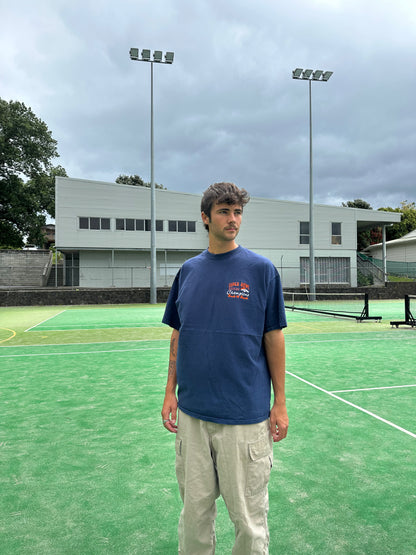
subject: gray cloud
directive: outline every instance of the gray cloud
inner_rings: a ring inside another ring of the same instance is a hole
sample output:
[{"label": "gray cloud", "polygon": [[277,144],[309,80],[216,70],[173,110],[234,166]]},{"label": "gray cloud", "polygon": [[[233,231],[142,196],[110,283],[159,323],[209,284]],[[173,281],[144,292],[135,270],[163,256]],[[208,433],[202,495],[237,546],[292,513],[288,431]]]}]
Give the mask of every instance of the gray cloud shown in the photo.
[{"label": "gray cloud", "polygon": [[199,193],[215,180],[233,180],[248,189],[252,195],[295,200],[308,200],[309,144],[308,83],[291,80],[291,71],[296,67],[333,70],[333,77],[326,83],[312,83],[315,201],[335,204],[362,197],[375,208],[416,200],[416,112],[414,108],[416,26],[416,7],[407,0],[294,0],[288,4],[271,0],[165,0],[83,1],[45,0],[37,2],[0,0],[2,20],[0,74],[1,98],[25,101],[47,124],[58,143],[60,162],[72,177],[112,181],[121,173],[136,173],[149,180],[150,65],[129,60],[129,47],[174,50],[174,65],[155,66],[155,179],[170,189]]}]

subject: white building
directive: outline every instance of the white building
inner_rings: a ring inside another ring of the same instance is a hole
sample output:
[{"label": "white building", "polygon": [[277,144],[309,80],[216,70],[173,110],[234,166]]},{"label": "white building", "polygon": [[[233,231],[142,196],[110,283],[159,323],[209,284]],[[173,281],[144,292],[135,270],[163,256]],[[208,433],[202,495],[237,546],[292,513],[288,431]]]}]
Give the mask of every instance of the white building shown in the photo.
[{"label": "white building", "polygon": [[[385,254],[386,266],[388,273],[399,275],[406,275],[410,277],[416,277],[416,230],[414,230],[398,239],[385,242],[384,246],[385,250]],[[383,266],[383,242],[369,246],[364,251],[371,256],[376,264],[381,267]]]},{"label": "white building", "polygon": [[[397,262],[416,262],[416,230],[414,230],[398,239],[385,242],[387,253],[387,260]],[[381,260],[382,259],[383,243],[379,243],[377,244],[371,245],[365,249],[373,258]]]},{"label": "white building", "polygon": [[[66,285],[78,285],[82,287],[149,287],[150,277],[150,188],[60,177],[56,177],[56,248],[66,255]],[[253,197],[244,210],[243,223],[238,238],[239,244],[267,257],[275,264],[281,275],[284,287],[299,287],[309,283],[309,207],[307,203],[258,198]],[[357,231],[379,225],[383,226],[400,221],[400,214],[396,213],[320,205],[315,205],[314,212],[315,229],[314,248],[316,263],[316,285],[357,286],[357,255],[356,251]],[[177,271],[185,260],[199,253],[207,247],[207,234],[200,216],[201,195],[156,189],[157,287],[170,286]]]}]

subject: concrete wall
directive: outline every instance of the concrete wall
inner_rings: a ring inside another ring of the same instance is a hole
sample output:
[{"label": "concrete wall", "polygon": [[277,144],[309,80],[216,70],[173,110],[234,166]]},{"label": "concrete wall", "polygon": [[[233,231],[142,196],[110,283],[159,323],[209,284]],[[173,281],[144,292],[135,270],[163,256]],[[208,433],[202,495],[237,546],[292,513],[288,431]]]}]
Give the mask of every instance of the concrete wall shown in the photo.
[{"label": "concrete wall", "polygon": [[44,272],[47,267],[50,260],[50,251],[36,250],[31,251],[21,250],[0,250],[0,286],[31,286],[38,287],[46,284],[47,275],[44,275]]},{"label": "concrete wall", "polygon": [[[125,304],[150,303],[150,288],[139,288],[125,289],[121,288],[101,289],[82,289],[60,288],[43,288],[41,289],[19,290],[18,289],[0,290],[0,306],[26,306],[43,305],[47,306],[58,305],[76,305],[99,304]],[[166,302],[170,289],[166,288],[158,289],[157,296],[158,302]]]}]

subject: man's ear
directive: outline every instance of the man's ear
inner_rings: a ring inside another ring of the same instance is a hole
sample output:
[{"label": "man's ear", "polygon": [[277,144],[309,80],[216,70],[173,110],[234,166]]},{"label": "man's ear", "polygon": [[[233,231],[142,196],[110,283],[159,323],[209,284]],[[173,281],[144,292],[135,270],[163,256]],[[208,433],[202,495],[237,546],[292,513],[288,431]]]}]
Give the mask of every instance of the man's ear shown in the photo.
[{"label": "man's ear", "polygon": [[209,216],[208,216],[203,212],[201,212],[201,217],[204,224],[208,225],[210,223],[210,219]]}]

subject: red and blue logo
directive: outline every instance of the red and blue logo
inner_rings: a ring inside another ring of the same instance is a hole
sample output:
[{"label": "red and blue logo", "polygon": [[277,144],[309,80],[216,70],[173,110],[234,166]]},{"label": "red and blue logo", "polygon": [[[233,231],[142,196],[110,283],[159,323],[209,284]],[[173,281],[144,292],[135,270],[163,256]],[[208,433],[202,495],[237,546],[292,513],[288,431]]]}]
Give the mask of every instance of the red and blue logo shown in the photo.
[{"label": "red and blue logo", "polygon": [[250,285],[242,281],[235,281],[228,284],[227,296],[228,298],[248,300],[250,293]]}]

